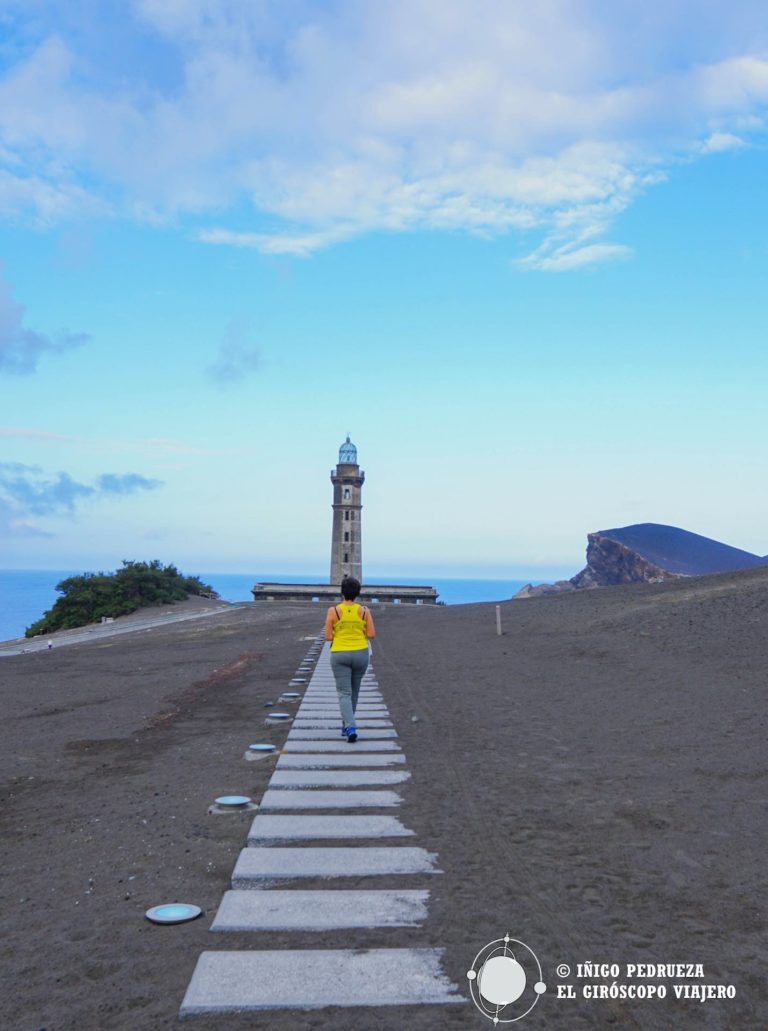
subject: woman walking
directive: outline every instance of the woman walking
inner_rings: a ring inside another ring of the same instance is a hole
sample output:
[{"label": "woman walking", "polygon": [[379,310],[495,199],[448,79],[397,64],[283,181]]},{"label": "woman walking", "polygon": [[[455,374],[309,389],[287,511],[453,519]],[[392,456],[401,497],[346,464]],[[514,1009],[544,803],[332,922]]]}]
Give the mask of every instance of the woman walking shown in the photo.
[{"label": "woman walking", "polygon": [[329,608],[326,618],[325,639],[331,642],[331,667],[335,678],[342,721],[341,731],[349,743],[357,742],[357,732],[355,724],[355,715],[361,682],[369,661],[369,640],[375,636],[375,629],[372,617],[368,609],[356,602],[361,589],[360,581],[347,576],[341,583],[342,602]]}]

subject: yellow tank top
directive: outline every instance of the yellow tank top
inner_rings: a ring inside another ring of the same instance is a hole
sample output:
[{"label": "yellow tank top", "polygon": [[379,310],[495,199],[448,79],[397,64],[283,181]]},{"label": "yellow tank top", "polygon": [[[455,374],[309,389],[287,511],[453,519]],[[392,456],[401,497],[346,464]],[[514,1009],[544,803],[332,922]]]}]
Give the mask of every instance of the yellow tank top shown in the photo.
[{"label": "yellow tank top", "polygon": [[335,605],[335,609],[339,616],[338,620],[333,626],[333,639],[331,645],[331,652],[368,649],[368,640],[365,632],[366,624],[360,613],[362,606],[356,603],[345,604]]}]

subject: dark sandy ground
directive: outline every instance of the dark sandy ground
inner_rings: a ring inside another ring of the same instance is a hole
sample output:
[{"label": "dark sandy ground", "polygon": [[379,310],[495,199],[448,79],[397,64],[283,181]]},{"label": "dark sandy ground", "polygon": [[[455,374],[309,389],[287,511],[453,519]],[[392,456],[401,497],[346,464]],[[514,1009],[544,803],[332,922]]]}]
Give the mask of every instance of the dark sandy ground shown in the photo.
[{"label": "dark sandy ground", "polygon": [[[281,740],[286,731],[264,731],[264,704],[284,690],[320,621],[316,607],[290,606],[247,610],[81,646],[1,660],[2,906],[3,1028],[9,1031],[130,1031],[177,1026],[178,1008],[200,952],[208,948],[444,946],[446,973],[467,993],[466,973],[480,948],[507,933],[536,950],[549,989],[519,1027],[566,1029],[762,1029],[768,1026],[766,918],[768,569],[665,585],[627,587],[503,604],[504,636],[496,637],[493,605],[379,610],[374,662],[411,770],[400,817],[418,834],[413,843],[437,852],[443,875],[430,881],[429,918],[424,926],[326,934],[213,935],[208,932],[252,815],[207,816],[208,803],[224,791],[262,795],[274,762],[246,763],[241,756],[250,740]],[[190,1029],[449,1031],[494,1026],[467,1006],[276,1012],[190,1021]],[[665,1001],[583,1000],[582,985],[628,980],[558,977],[557,966],[588,963],[694,963],[704,965],[704,984],[735,985],[736,998],[703,1002],[675,1000],[671,986],[700,980],[651,978],[670,989]],[[142,916],[151,905],[174,899],[196,902],[206,910],[203,919],[173,929],[150,925]],[[575,985],[574,1000],[556,998],[558,982]]]}]

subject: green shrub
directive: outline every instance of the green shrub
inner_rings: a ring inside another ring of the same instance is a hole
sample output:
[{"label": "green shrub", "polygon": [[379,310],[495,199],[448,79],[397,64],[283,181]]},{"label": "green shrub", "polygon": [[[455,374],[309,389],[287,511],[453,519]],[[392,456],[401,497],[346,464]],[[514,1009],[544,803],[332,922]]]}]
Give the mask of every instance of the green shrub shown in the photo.
[{"label": "green shrub", "polygon": [[98,621],[103,617],[113,617],[133,612],[144,606],[161,605],[183,600],[192,595],[208,594],[217,597],[210,585],[203,584],[197,577],[184,577],[172,563],[164,567],[157,559],[149,563],[124,560],[121,568],[114,573],[89,573],[65,578],[55,588],[62,595],[44,615],[26,630],[26,637],[79,627]]}]

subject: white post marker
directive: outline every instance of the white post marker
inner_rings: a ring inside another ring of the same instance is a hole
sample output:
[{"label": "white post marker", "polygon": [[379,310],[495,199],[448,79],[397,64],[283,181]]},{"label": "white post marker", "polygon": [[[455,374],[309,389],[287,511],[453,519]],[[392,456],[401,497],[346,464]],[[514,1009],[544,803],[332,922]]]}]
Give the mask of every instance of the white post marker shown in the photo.
[{"label": "white post marker", "polygon": [[500,605],[495,605],[496,615],[496,625],[497,635],[500,636],[502,635],[501,619],[501,610]]}]

